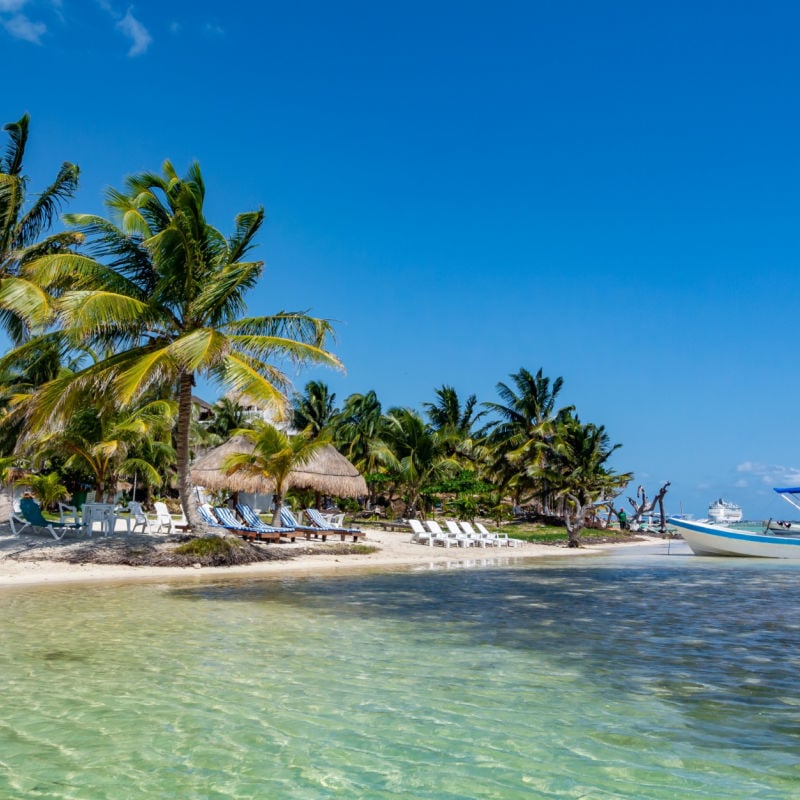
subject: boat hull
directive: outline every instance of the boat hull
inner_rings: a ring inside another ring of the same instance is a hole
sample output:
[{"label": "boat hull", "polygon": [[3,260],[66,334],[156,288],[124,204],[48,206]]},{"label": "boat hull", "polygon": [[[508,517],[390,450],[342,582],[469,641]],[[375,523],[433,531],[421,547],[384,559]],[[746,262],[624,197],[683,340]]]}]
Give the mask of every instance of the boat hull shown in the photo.
[{"label": "boat hull", "polygon": [[696,555],[771,558],[789,558],[800,559],[800,537],[763,534],[732,529],[709,524],[675,518],[671,518],[667,521],[681,532],[684,539]]}]

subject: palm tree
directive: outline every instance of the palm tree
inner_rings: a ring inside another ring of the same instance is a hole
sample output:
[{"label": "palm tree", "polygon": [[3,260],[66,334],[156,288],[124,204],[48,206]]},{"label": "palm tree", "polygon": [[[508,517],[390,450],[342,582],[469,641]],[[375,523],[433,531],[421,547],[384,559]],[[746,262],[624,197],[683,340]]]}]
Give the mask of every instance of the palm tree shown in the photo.
[{"label": "palm tree", "polygon": [[208,431],[220,437],[222,441],[226,441],[230,436],[232,431],[243,426],[245,421],[246,413],[245,409],[236,401],[228,397],[222,397],[213,405],[213,419],[208,423],[207,427]]},{"label": "palm tree", "polygon": [[56,472],[51,472],[47,474],[29,476],[17,482],[23,485],[29,485],[38,499],[43,510],[48,509],[52,509],[58,501],[69,499],[69,492],[66,486],[62,484],[60,475]]},{"label": "palm tree", "polygon": [[486,411],[475,413],[478,398],[473,394],[468,397],[462,406],[456,390],[450,386],[444,385],[434,391],[438,399],[432,403],[424,402],[423,406],[434,429],[448,428],[458,433],[463,438],[472,437],[474,425],[485,415]]},{"label": "palm tree", "polygon": [[371,390],[365,394],[354,394],[346,398],[343,409],[332,422],[334,426],[334,444],[363,475],[375,474],[392,455],[385,440],[387,426],[380,402],[375,392]]},{"label": "palm tree", "polygon": [[611,492],[617,492],[627,484],[633,476],[629,473],[619,475],[605,465],[608,459],[622,445],[618,444],[612,445],[603,425],[582,424],[576,415],[571,415],[561,427],[552,447],[547,467],[548,482],[557,495],[565,500],[562,511],[568,534],[570,547],[580,547],[580,537],[586,514],[593,502]]},{"label": "palm tree", "polygon": [[407,494],[405,517],[416,515],[421,495],[427,486],[452,474],[460,467],[459,462],[448,453],[448,445],[454,436],[448,429],[436,430],[426,425],[420,415],[410,409],[394,408],[386,416],[387,424],[386,439],[394,457],[388,471]]},{"label": "palm tree", "polygon": [[[101,351],[111,344],[117,354],[72,374],[50,381],[37,391],[28,407],[30,424],[38,428],[71,414],[86,388],[109,386],[119,404],[127,406],[153,388],[171,387],[178,399],[176,441],[179,497],[193,526],[205,530],[191,500],[189,474],[192,386],[200,375],[257,402],[284,406],[289,381],[282,368],[283,362],[341,364],[324,346],[332,332],[331,323],[300,312],[283,312],[270,316],[244,317],[246,292],[257,284],[264,262],[245,260],[264,219],[263,209],[237,215],[234,234],[227,238],[207,222],[204,213],[205,187],[199,165],[193,164],[181,179],[168,161],[163,164],[163,175],[144,173],[128,178],[124,191],[108,190],[106,201],[113,220],[91,215],[72,215],[65,218],[90,240],[90,255],[67,253],[44,256],[24,265],[23,275],[55,296],[56,323],[73,344]],[[28,306],[5,301],[22,313]]]},{"label": "palm tree", "polygon": [[[551,383],[540,368],[534,377],[527,369],[521,368],[518,373],[512,374],[513,388],[502,382],[497,384],[497,390],[503,403],[483,402],[484,408],[500,417],[487,427],[488,459],[494,472],[502,476],[505,484],[513,488],[519,501],[524,493],[542,489],[540,471],[544,468],[550,443],[559,424],[565,420],[574,407],[570,406],[556,410],[556,399],[563,385],[563,378],[558,377]],[[547,496],[545,484],[543,495],[546,504]]]},{"label": "palm tree", "polygon": [[262,420],[254,420],[251,428],[237,429],[233,435],[241,435],[253,445],[252,451],[233,453],[223,461],[222,468],[228,476],[238,473],[250,476],[270,479],[274,484],[273,500],[275,507],[272,526],[281,527],[280,513],[290,474],[295,469],[308,463],[315,453],[329,443],[329,439],[324,435],[312,438],[308,432],[291,435]]},{"label": "palm tree", "polygon": [[[114,494],[119,477],[141,476],[148,485],[158,486],[163,482],[160,473],[152,464],[153,452],[169,445],[156,443],[159,435],[163,435],[171,429],[177,405],[170,401],[156,400],[135,409],[121,410],[110,407],[87,407],[76,412],[66,427],[29,440],[27,447],[35,453],[38,459],[45,458],[51,453],[69,453],[70,457],[64,464],[65,469],[80,467],[87,469],[95,478],[95,502],[102,502],[107,494]],[[142,456],[146,441],[151,438],[156,441],[150,443],[146,458]]]},{"label": "palm tree", "polygon": [[[61,252],[77,244],[81,237],[73,232],[59,233],[39,242],[40,237],[49,229],[64,201],[71,198],[77,189],[79,170],[77,166],[68,162],[62,164],[53,182],[28,205],[26,192],[29,179],[23,173],[23,163],[29,131],[30,117],[25,113],[18,121],[4,125],[3,129],[8,135],[9,140],[4,154],[0,155],[0,280],[3,291],[12,291],[29,295],[36,290],[13,278],[19,274],[22,264],[44,254]],[[14,342],[20,342],[27,332],[25,323],[22,318],[6,309],[0,309],[0,321]]]},{"label": "palm tree", "polygon": [[305,386],[304,393],[295,395],[292,402],[293,410],[292,418],[294,427],[299,430],[310,430],[313,436],[319,435],[330,427],[331,423],[339,412],[335,405],[335,393],[331,393],[327,385],[318,381],[310,381]]}]

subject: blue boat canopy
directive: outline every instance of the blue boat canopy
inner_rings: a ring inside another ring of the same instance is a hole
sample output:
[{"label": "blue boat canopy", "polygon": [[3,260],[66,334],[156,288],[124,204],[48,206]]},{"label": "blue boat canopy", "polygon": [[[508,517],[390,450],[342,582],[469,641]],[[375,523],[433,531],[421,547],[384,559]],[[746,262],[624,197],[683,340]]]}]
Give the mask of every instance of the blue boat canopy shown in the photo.
[{"label": "blue boat canopy", "polygon": [[800,487],[790,487],[786,488],[774,488],[774,491],[780,494],[800,494]]}]

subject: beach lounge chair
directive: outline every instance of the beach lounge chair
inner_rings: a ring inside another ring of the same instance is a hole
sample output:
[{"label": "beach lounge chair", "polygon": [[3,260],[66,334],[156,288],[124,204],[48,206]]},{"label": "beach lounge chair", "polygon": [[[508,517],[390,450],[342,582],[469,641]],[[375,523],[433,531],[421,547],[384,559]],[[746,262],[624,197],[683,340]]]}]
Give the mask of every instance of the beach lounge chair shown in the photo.
[{"label": "beach lounge chair", "polygon": [[268,542],[279,541],[281,534],[274,529],[264,530],[246,524],[236,519],[231,509],[221,506],[212,508],[213,513],[222,525],[226,528],[248,539]]},{"label": "beach lounge chair", "polygon": [[499,547],[500,543],[498,539],[488,533],[484,534],[477,531],[473,528],[471,523],[467,521],[459,521],[458,525],[461,529],[463,533],[473,540],[477,544],[481,544],[484,548],[487,546],[494,546]]},{"label": "beach lounge chair", "polygon": [[509,537],[506,533],[498,532],[491,533],[493,532],[488,531],[484,525],[480,523],[475,523],[475,526],[480,533],[496,537],[498,540],[500,545],[511,547],[521,546],[525,542],[522,540]]},{"label": "beach lounge chair", "polygon": [[444,531],[435,520],[426,520],[424,524],[433,537],[433,544],[441,544],[448,547],[451,545],[464,547],[468,545],[460,539],[453,536],[447,531]]},{"label": "beach lounge chair", "polygon": [[216,510],[207,504],[199,504],[198,511],[202,520],[208,525],[213,528],[219,528],[242,537],[249,540],[255,540],[256,536],[254,531],[247,530],[238,524],[231,526],[222,523],[216,514]]},{"label": "beach lounge chair", "polygon": [[432,546],[434,537],[432,533],[424,528],[421,522],[415,519],[410,519],[409,522],[412,532],[411,542]]},{"label": "beach lounge chair", "polygon": [[318,510],[308,507],[305,511],[306,515],[313,526],[331,533],[336,533],[340,535],[341,541],[345,541],[346,536],[352,536],[354,542],[358,542],[359,538],[364,538],[365,534],[361,529],[340,527],[334,526],[325,520]]},{"label": "beach lounge chair", "polygon": [[44,528],[57,540],[61,540],[69,530],[84,533],[84,524],[80,522],[55,522],[47,520],[43,515],[40,507],[32,497],[23,497],[20,501],[20,514],[12,513],[9,520],[13,536],[19,536],[28,526]]},{"label": "beach lounge chair", "polygon": [[247,525],[252,528],[263,533],[276,533],[281,537],[287,538],[293,543],[296,538],[296,533],[294,529],[290,528],[276,528],[263,522],[253,508],[249,505],[244,503],[239,503],[236,508],[237,512]]},{"label": "beach lounge chair", "polygon": [[478,540],[472,538],[468,536],[461,530],[456,522],[452,520],[445,520],[445,524],[447,528],[449,536],[457,541],[460,547],[477,546],[485,546],[485,544]]},{"label": "beach lounge chair", "polygon": [[282,506],[280,514],[282,525],[287,528],[292,528],[296,531],[305,535],[307,540],[312,537],[319,538],[324,542],[327,540],[328,531],[314,526],[305,526],[298,523],[291,511],[287,506]]}]

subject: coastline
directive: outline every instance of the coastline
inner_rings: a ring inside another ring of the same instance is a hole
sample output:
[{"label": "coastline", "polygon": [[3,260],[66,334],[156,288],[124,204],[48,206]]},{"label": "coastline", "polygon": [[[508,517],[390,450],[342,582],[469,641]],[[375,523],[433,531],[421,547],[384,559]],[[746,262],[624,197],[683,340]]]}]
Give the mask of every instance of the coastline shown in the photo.
[{"label": "coastline", "polygon": [[36,535],[12,537],[7,526],[0,526],[0,590],[16,586],[34,587],[51,585],[190,580],[200,579],[309,577],[359,571],[384,571],[396,568],[432,569],[475,565],[490,566],[531,559],[581,557],[611,550],[652,544],[663,540],[653,537],[642,537],[641,541],[587,545],[579,549],[529,543],[513,548],[470,549],[431,547],[410,542],[409,534],[368,529],[365,543],[378,549],[368,554],[332,552],[323,545],[316,545],[310,550],[306,541],[283,545],[268,545],[291,555],[292,550],[303,550],[298,556],[235,566],[131,566],[119,564],[76,563],[60,560],[68,548],[83,547],[92,540],[55,540]]}]

